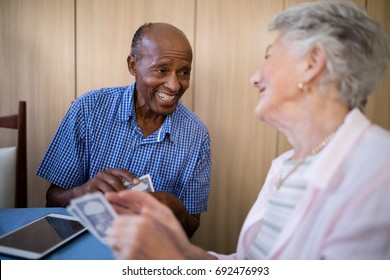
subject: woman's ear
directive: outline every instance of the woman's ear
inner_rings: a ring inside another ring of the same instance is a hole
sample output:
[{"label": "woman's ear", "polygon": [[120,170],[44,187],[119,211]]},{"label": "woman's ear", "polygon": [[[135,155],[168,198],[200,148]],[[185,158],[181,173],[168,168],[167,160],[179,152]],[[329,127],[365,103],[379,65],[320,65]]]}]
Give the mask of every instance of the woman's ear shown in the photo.
[{"label": "woman's ear", "polygon": [[131,55],[129,55],[127,59],[128,68],[131,75],[136,76],[136,59]]},{"label": "woman's ear", "polygon": [[303,79],[303,83],[307,84],[318,78],[324,70],[325,69],[326,61],[326,52],[324,48],[322,46],[316,45],[309,52],[307,56],[307,67],[304,72]]}]

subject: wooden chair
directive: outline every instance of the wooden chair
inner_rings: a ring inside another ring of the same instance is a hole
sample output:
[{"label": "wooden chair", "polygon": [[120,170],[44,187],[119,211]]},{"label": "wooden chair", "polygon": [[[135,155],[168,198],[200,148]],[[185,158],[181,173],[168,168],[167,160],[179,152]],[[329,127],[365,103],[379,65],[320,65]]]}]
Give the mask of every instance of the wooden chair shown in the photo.
[{"label": "wooden chair", "polygon": [[17,129],[16,160],[15,177],[15,207],[20,208],[27,207],[27,146],[26,123],[26,101],[19,101],[19,109],[18,114],[5,116],[0,116],[0,128]]}]

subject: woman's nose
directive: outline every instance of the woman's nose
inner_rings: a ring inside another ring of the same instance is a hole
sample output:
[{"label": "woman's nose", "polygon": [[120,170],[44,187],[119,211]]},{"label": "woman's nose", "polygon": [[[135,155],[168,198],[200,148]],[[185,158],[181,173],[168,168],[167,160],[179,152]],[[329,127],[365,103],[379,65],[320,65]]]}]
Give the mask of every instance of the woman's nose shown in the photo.
[{"label": "woman's nose", "polygon": [[253,73],[250,79],[250,83],[253,85],[251,86],[258,87],[260,84],[261,77],[260,70],[257,70],[255,73]]}]

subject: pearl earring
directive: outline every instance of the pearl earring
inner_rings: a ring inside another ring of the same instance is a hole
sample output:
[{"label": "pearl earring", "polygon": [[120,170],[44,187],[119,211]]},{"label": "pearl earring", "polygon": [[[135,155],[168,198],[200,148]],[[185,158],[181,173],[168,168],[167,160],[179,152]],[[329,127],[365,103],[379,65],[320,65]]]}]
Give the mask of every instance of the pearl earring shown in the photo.
[{"label": "pearl earring", "polygon": [[303,89],[304,87],[303,82],[299,82],[298,86],[299,90],[303,93]]}]

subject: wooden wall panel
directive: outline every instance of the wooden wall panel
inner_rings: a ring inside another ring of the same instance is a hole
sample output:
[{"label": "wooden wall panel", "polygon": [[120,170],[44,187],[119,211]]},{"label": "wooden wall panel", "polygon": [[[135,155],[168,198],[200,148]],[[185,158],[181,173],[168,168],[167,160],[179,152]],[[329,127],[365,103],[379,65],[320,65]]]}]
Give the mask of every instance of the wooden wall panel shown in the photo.
[{"label": "wooden wall panel", "polygon": [[[387,71],[377,88],[369,99],[366,109],[366,113],[369,118],[375,123],[380,125],[390,131],[390,67],[388,67]],[[371,15],[383,25],[389,35],[390,33],[390,1],[386,0],[371,0],[367,2],[367,12]]]},{"label": "wooden wall panel", "polygon": [[[74,0],[36,0],[32,1],[24,0],[0,0],[0,115],[13,113],[17,111],[19,99],[27,101],[28,179],[28,206],[44,206],[45,199],[44,195],[48,186],[47,182],[35,176],[36,169],[55,131],[74,95],[75,78],[74,55]],[[0,140],[0,145],[10,144]]]},{"label": "wooden wall panel", "polygon": [[[185,33],[192,46],[194,46],[194,32],[195,0],[167,0],[163,1],[155,0],[103,0],[99,1],[87,0],[76,0],[77,25],[76,29],[77,37],[76,41],[77,57],[77,96],[91,90],[106,87],[131,84],[135,80],[128,71],[126,59],[130,52],[131,40],[137,28],[146,22],[167,22],[173,24]],[[182,99],[184,104],[192,108],[192,84]]]},{"label": "wooden wall panel", "polygon": [[259,123],[254,114],[254,108],[258,100],[258,92],[250,85],[249,80],[253,72],[261,67],[266,47],[271,41],[272,36],[267,31],[267,24],[271,16],[282,9],[283,1],[229,0],[218,0],[214,1],[200,0],[197,3],[195,86],[194,107],[196,112],[205,122],[209,128],[212,141],[212,166],[211,195],[209,201],[209,211],[202,215],[200,227],[193,240],[207,249],[227,253],[234,252],[241,226],[262,185],[271,162],[276,153],[276,130]]}]

